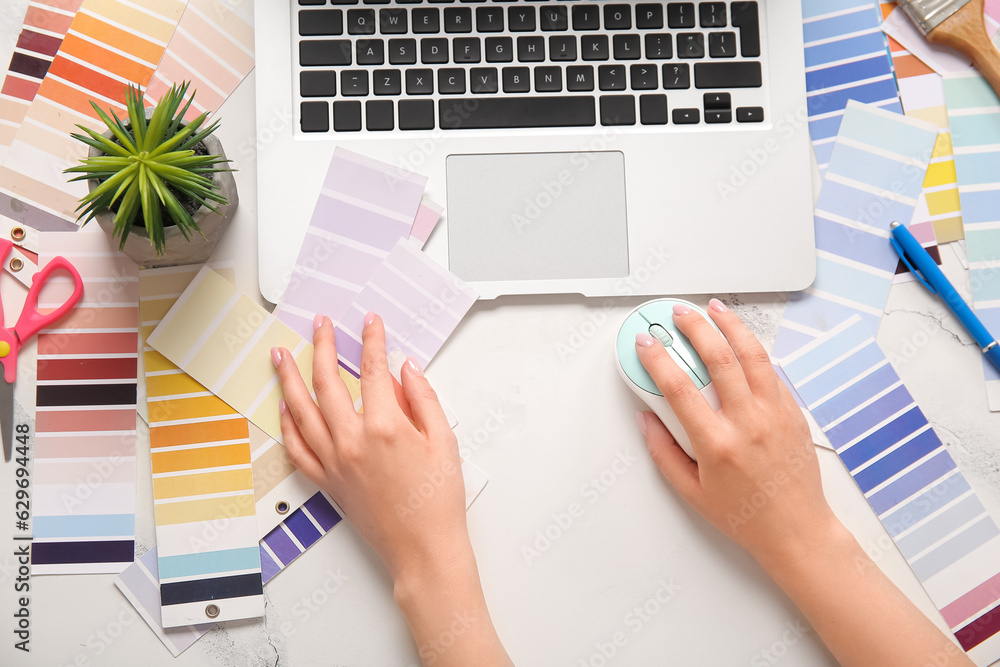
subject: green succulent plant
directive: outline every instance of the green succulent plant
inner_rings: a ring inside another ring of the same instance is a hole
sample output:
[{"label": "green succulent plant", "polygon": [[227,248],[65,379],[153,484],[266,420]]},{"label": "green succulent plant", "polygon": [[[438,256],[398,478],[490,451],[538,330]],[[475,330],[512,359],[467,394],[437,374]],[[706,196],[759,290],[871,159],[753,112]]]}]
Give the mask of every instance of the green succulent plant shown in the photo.
[{"label": "green succulent plant", "polygon": [[91,105],[112,134],[114,141],[89,128],[77,125],[85,134],[71,134],[74,138],[100,151],[104,155],[82,159],[80,165],[66,169],[64,173],[80,173],[70,181],[94,179],[100,183],[81,199],[77,211],[85,224],[101,212],[114,211],[114,236],[119,238],[122,249],[129,233],[140,217],[158,257],[165,251],[165,224],[173,223],[188,241],[192,232],[202,233],[184,202],[218,211],[209,201],[224,205],[228,203],[211,177],[211,173],[231,170],[218,165],[229,161],[219,155],[198,155],[195,148],[219,127],[218,120],[203,128],[208,113],[202,114],[187,124],[183,120],[194,99],[194,92],[182,107],[190,82],[171,87],[158,103],[147,121],[142,92],[138,86],[129,86],[126,93],[127,123],[110,110],[110,116],[91,100]]}]

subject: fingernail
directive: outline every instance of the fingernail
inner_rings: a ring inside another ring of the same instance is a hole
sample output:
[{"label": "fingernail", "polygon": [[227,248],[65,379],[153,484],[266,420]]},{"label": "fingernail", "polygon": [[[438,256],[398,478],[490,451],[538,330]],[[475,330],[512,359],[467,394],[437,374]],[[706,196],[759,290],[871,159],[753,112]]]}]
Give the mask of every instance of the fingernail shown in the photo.
[{"label": "fingernail", "polygon": [[287,405],[285,399],[280,399],[278,404],[279,414],[283,416],[287,411]]},{"label": "fingernail", "polygon": [[636,418],[640,432],[645,436],[647,432],[646,418],[644,413],[640,411],[636,411]]},{"label": "fingernail", "polygon": [[641,347],[649,347],[653,345],[655,341],[652,336],[645,332],[641,332],[636,335],[636,344]]},{"label": "fingernail", "polygon": [[673,312],[675,316],[682,316],[690,313],[691,309],[687,306],[683,304],[677,304],[673,305]]},{"label": "fingernail", "polygon": [[316,314],[313,321],[314,331],[318,330],[322,325],[324,320],[324,316],[320,314]]},{"label": "fingernail", "polygon": [[709,307],[716,312],[723,313],[728,311],[728,308],[718,299],[714,298],[709,301]]},{"label": "fingernail", "polygon": [[282,357],[281,350],[277,347],[271,347],[271,355],[272,361],[275,367],[279,367],[282,361]]},{"label": "fingernail", "polygon": [[422,370],[418,362],[412,357],[407,357],[406,364],[415,375],[419,376],[423,376]]},{"label": "fingernail", "polygon": [[369,311],[365,316],[364,321],[364,326],[366,327],[370,325],[374,320],[377,315],[373,312]]}]

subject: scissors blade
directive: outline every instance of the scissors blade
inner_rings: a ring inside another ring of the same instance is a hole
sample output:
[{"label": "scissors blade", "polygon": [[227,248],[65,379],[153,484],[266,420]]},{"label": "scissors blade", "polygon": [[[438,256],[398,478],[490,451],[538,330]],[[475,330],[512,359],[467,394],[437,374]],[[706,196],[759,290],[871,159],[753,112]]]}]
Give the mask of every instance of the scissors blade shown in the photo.
[{"label": "scissors blade", "polygon": [[3,440],[3,449],[5,461],[10,461],[12,456],[13,444],[14,388],[13,383],[8,383],[0,378],[0,436]]}]

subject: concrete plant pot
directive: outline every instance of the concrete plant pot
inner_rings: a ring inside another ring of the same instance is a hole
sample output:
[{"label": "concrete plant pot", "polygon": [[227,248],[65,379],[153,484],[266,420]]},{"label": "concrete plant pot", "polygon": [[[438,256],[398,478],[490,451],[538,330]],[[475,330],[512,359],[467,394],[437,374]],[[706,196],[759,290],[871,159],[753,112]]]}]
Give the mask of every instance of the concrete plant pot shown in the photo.
[{"label": "concrete plant pot", "polygon": [[[209,174],[218,186],[220,193],[229,202],[224,205],[216,204],[217,213],[202,205],[192,216],[204,236],[189,231],[190,240],[186,240],[176,225],[165,226],[165,252],[158,257],[144,226],[134,225],[128,235],[122,252],[143,268],[152,268],[202,263],[210,259],[238,206],[239,200],[235,180],[232,173],[227,171]],[[96,215],[96,219],[101,228],[111,237],[117,248],[120,240],[114,236],[114,212],[106,211]],[[209,155],[220,155],[226,157],[222,144],[216,136],[210,135],[202,141]],[[98,157],[104,154],[92,146],[89,151],[89,157]],[[91,191],[99,185],[97,179],[89,179],[88,184]],[[113,134],[109,130],[103,135],[113,141]],[[147,107],[146,114],[148,119],[153,110]]]}]

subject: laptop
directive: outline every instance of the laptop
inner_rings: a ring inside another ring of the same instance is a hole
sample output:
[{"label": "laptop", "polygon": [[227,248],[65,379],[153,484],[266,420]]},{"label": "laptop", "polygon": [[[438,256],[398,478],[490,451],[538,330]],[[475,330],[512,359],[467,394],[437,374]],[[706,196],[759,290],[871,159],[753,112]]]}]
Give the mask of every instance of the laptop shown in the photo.
[{"label": "laptop", "polygon": [[429,177],[426,196],[444,208],[444,215],[424,250],[487,298],[510,294],[652,295],[800,290],[815,279],[812,179],[799,0],[650,3],[547,0],[255,0],[259,279],[262,296],[277,303],[285,290],[334,149],[338,146]]}]

